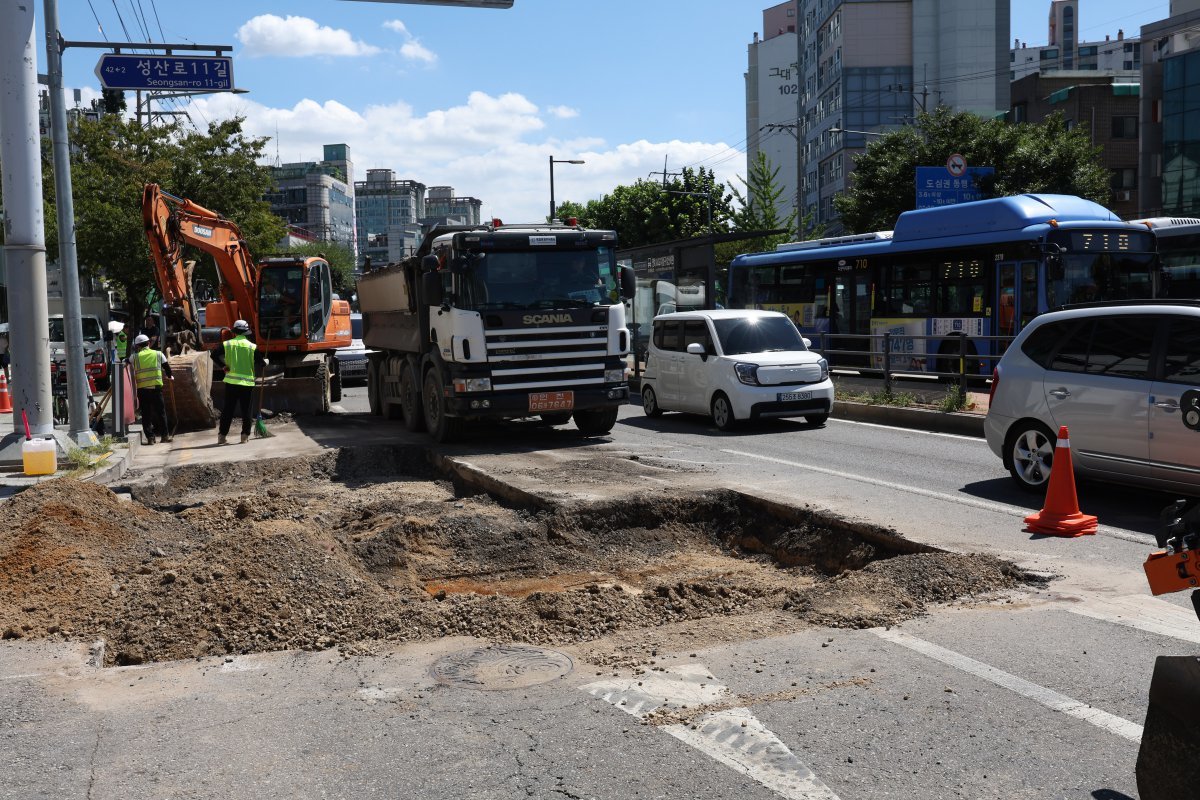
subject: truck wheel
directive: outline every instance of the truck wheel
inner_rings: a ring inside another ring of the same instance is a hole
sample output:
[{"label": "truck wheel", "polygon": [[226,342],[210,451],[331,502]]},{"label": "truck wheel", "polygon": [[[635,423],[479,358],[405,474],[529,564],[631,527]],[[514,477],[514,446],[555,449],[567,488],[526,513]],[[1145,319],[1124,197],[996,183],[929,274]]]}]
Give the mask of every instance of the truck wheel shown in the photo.
[{"label": "truck wheel", "polygon": [[369,410],[372,415],[379,416],[382,414],[382,403],[380,393],[380,373],[378,360],[368,360],[367,377],[368,401]]},{"label": "truck wheel", "polygon": [[616,423],[619,407],[606,408],[581,410],[574,412],[574,421],[580,432],[586,436],[594,436],[608,434]]},{"label": "truck wheel", "polygon": [[541,419],[549,425],[563,425],[570,421],[572,416],[571,412],[555,412],[555,413],[540,414]]},{"label": "truck wheel", "polygon": [[461,420],[446,416],[443,382],[439,370],[435,367],[426,372],[423,383],[424,419],[426,427],[431,436],[439,443],[451,442],[458,437],[461,429]]},{"label": "truck wheel", "polygon": [[410,432],[421,432],[425,430],[425,420],[421,393],[416,378],[416,374],[414,366],[402,360],[400,368],[399,390],[400,394],[400,404],[405,425]]},{"label": "truck wheel", "polygon": [[330,396],[331,402],[339,402],[342,398],[342,379],[339,370],[335,368],[331,376],[330,385]]}]

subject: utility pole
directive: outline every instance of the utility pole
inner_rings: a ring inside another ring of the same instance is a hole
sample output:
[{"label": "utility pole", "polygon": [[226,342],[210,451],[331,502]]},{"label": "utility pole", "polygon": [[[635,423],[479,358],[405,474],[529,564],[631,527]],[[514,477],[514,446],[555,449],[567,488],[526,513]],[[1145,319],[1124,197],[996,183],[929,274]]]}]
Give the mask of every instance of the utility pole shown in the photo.
[{"label": "utility pole", "polygon": [[70,161],[62,70],[62,51],[58,31],[58,0],[44,0],[48,78],[58,231],[59,266],[61,270],[68,387],[69,435],[80,448],[98,444],[97,437],[90,427],[88,386],[84,366],[84,352]]},{"label": "utility pole", "polygon": [[[38,125],[37,60],[35,45],[35,12],[32,3],[6,3],[0,6],[0,161],[3,165],[0,182],[5,199],[5,242],[3,246],[8,272],[10,327],[10,350],[12,354],[14,422],[21,419],[23,411],[29,419],[30,432],[41,436],[52,434],[48,316],[40,140]],[[19,428],[0,442],[0,463],[21,463],[21,439]]]},{"label": "utility pole", "polygon": [[681,172],[668,172],[667,167],[667,163],[669,156],[664,156],[664,169],[660,172],[650,172],[648,176],[661,175],[662,177],[662,184],[664,191],[667,191],[667,181],[668,177],[681,177],[683,173]]}]

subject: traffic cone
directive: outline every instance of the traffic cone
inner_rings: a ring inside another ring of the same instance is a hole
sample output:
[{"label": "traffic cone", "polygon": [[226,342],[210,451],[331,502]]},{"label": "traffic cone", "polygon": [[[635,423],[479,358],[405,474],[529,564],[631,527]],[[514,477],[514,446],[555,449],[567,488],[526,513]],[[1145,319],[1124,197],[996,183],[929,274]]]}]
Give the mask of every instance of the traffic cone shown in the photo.
[{"label": "traffic cone", "polygon": [[2,369],[0,372],[0,414],[4,414],[13,413],[13,409],[6,376]]},{"label": "traffic cone", "polygon": [[1059,431],[1045,503],[1041,511],[1025,518],[1025,532],[1066,537],[1076,537],[1097,532],[1098,522],[1097,517],[1081,513],[1078,505],[1067,426],[1062,426]]}]

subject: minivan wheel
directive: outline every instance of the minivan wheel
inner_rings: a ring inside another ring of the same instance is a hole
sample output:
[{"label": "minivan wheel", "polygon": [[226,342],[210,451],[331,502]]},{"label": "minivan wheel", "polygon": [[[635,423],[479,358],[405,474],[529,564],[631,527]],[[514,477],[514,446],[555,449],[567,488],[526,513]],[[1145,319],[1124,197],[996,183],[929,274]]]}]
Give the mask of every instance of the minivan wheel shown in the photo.
[{"label": "minivan wheel", "polygon": [[663,410],[658,404],[656,394],[651,386],[643,386],[641,392],[643,409],[646,416],[651,417],[657,417],[663,415]]},{"label": "minivan wheel", "polygon": [[1019,487],[1028,492],[1044,493],[1050,476],[1057,437],[1045,426],[1035,421],[1024,421],[1013,427],[1009,434],[1005,450],[1010,474]]},{"label": "minivan wheel", "polygon": [[728,431],[734,428],[737,421],[734,415],[729,399],[722,393],[718,392],[713,398],[711,404],[711,413],[714,423],[719,430],[724,431]]}]

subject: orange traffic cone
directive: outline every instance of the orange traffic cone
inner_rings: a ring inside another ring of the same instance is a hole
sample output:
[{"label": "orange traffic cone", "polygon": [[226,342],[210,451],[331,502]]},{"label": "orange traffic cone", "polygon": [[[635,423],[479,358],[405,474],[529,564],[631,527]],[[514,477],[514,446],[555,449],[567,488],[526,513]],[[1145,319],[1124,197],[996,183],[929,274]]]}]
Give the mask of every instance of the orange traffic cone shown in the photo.
[{"label": "orange traffic cone", "polygon": [[6,376],[2,369],[0,371],[0,414],[13,413],[13,409]]},{"label": "orange traffic cone", "polygon": [[1074,480],[1073,467],[1067,426],[1062,426],[1059,431],[1044,508],[1039,512],[1025,518],[1026,532],[1067,537],[1074,537],[1096,533],[1098,525],[1097,517],[1080,513]]}]

